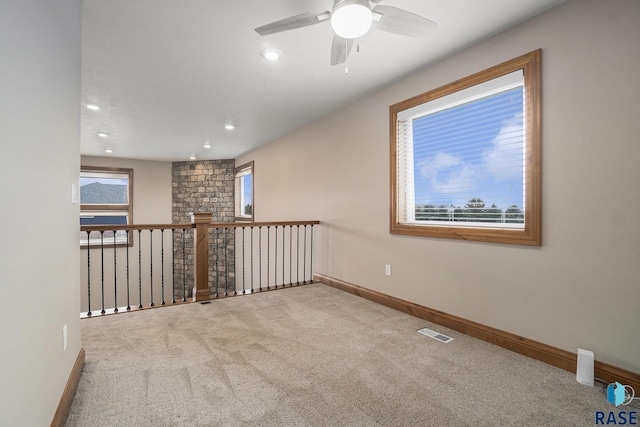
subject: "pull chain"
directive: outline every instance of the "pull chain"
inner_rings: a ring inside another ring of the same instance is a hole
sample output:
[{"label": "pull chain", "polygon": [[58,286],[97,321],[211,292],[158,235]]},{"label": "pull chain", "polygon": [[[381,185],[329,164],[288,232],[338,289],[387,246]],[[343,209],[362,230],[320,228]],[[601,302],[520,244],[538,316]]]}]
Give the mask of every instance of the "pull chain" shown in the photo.
[{"label": "pull chain", "polygon": [[[347,75],[349,74],[349,70],[347,62],[348,58],[349,51],[348,48],[348,39],[345,39],[345,75]],[[357,39],[356,42],[356,53],[359,53],[360,51],[359,39]]]},{"label": "pull chain", "polygon": [[345,75],[348,75],[349,71],[348,66],[347,60],[348,62],[348,53],[349,55],[348,46],[348,39],[345,38]]}]

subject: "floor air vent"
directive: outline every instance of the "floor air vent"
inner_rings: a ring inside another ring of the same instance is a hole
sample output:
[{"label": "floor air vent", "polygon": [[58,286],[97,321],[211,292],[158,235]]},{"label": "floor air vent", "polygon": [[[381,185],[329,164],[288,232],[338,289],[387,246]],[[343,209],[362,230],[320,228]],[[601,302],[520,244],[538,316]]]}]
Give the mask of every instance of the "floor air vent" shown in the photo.
[{"label": "floor air vent", "polygon": [[444,343],[448,343],[454,340],[454,338],[445,335],[432,330],[427,328],[424,328],[418,331],[418,332],[422,334],[442,342]]}]

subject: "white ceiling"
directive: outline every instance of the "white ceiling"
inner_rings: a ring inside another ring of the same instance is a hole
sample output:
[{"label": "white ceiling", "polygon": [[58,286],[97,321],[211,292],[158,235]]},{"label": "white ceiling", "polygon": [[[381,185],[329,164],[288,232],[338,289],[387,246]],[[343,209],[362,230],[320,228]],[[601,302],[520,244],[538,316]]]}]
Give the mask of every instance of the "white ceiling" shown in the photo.
[{"label": "white ceiling", "polygon": [[[373,30],[361,40],[360,53],[353,50],[348,60],[349,74],[345,74],[345,65],[329,66],[332,32],[329,22],[272,35],[260,36],[254,31],[256,27],[303,12],[330,10],[333,0],[83,0],[82,103],[99,103],[101,111],[82,109],[81,154],[104,156],[106,146],[113,149],[112,157],[174,161],[187,160],[192,153],[199,159],[233,158],[280,137],[444,56],[476,42],[561,3],[566,0],[385,0],[383,4],[408,10],[436,22],[439,26],[428,36],[417,39]],[[282,60],[268,63],[259,53],[268,46],[283,51]],[[234,123],[236,130],[224,130],[225,123]],[[98,132],[109,133],[108,139],[97,136]],[[213,148],[202,147],[207,139]]]}]

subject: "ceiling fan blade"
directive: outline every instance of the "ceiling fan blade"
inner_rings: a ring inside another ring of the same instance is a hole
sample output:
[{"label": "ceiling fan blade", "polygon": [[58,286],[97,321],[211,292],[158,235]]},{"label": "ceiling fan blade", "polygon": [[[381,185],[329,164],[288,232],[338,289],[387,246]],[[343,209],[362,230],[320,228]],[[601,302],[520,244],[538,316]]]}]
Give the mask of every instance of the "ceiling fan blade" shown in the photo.
[{"label": "ceiling fan blade", "polygon": [[374,18],[374,24],[377,29],[389,32],[408,36],[419,37],[429,33],[437,24],[431,20],[405,10],[390,6],[382,6],[380,5],[373,8]]},{"label": "ceiling fan blade", "polygon": [[371,3],[379,3],[383,1],[384,0],[370,0]]},{"label": "ceiling fan blade", "polygon": [[316,24],[330,19],[331,15],[330,11],[319,11],[315,12],[309,12],[297,15],[255,28],[255,31],[262,36],[275,33],[291,30]]},{"label": "ceiling fan blade", "polygon": [[332,45],[331,56],[331,65],[337,65],[345,63],[354,43],[354,39],[346,39],[334,34]]}]

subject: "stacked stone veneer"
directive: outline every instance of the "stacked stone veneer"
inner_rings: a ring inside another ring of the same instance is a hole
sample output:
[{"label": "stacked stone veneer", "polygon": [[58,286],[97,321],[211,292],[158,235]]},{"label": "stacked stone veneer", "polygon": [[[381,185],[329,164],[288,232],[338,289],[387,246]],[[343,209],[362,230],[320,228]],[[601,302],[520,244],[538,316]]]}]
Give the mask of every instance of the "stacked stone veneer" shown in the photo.
[{"label": "stacked stone veneer", "polygon": [[[190,223],[192,212],[212,212],[212,222],[234,222],[234,160],[212,160],[205,161],[173,162],[172,167],[172,223],[177,224]],[[233,229],[218,229],[209,231],[209,288],[213,295],[217,290],[222,296],[226,288],[232,292],[235,287],[235,241]],[[184,235],[184,258],[183,254],[183,233],[176,229],[174,237],[174,258],[175,266],[174,279],[176,300],[191,297],[194,281],[194,253],[193,230],[189,228]],[[183,295],[183,277],[186,291]]]}]

